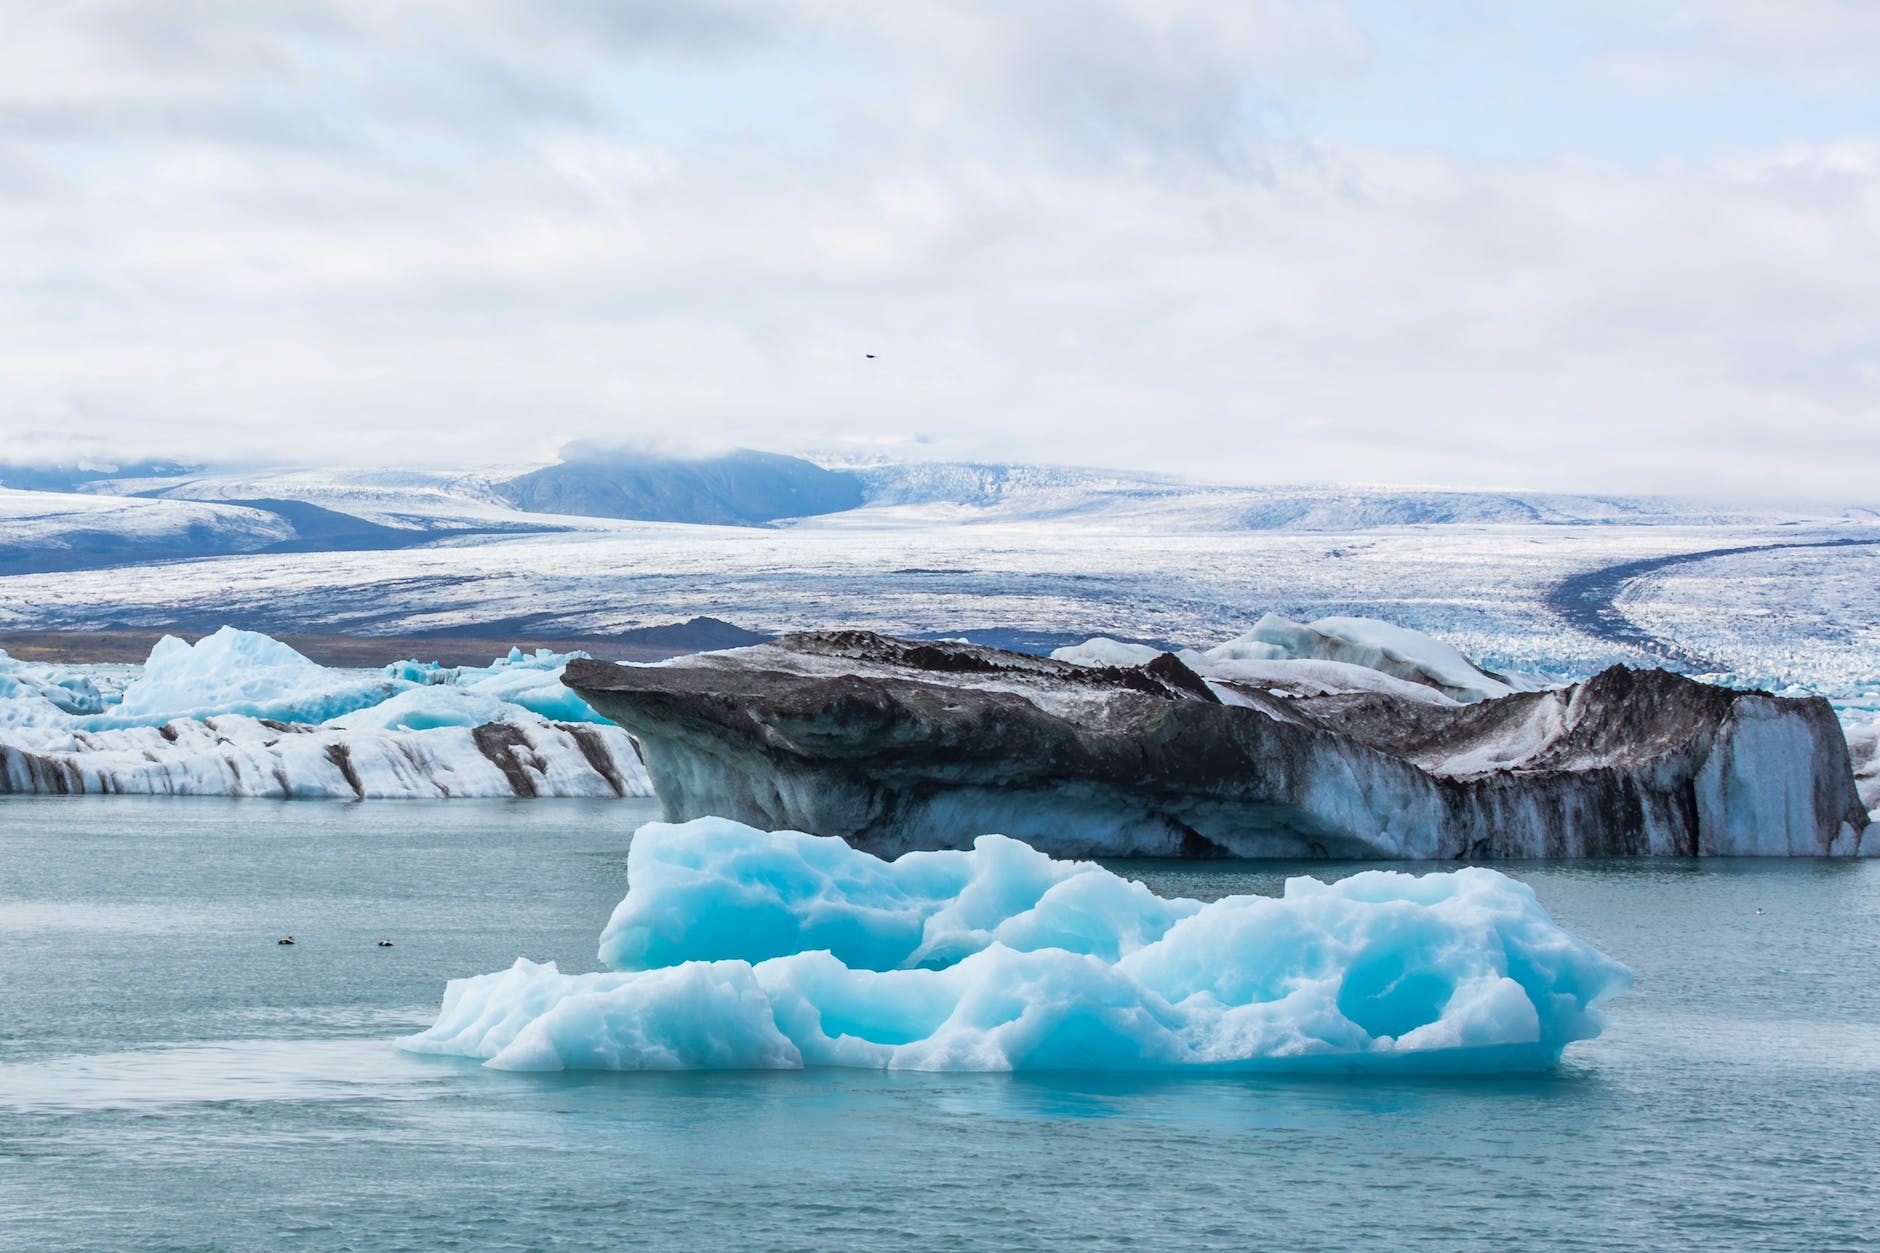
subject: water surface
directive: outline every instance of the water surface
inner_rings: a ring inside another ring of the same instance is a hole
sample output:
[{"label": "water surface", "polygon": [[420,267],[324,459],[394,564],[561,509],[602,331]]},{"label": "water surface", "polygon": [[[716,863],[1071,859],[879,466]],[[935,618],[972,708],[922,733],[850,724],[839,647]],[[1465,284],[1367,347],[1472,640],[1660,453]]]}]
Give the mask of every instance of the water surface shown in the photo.
[{"label": "water surface", "polygon": [[[1852,1249],[1872,1243],[1880,1118],[1880,866],[1844,863],[1683,861],[1502,866],[1533,884],[1555,917],[1637,971],[1639,987],[1611,1005],[1606,1037],[1573,1046],[1555,1075],[1463,1081],[855,1073],[522,1076],[393,1050],[390,1041],[429,1022],[446,978],[503,968],[519,954],[589,971],[605,917],[622,893],[630,832],[653,811],[639,802],[306,803],[18,798],[0,802],[0,1246],[8,1249],[1001,1248]],[[1275,892],[1288,873],[1346,874],[1357,864],[1133,863],[1116,865],[1169,895]]]}]

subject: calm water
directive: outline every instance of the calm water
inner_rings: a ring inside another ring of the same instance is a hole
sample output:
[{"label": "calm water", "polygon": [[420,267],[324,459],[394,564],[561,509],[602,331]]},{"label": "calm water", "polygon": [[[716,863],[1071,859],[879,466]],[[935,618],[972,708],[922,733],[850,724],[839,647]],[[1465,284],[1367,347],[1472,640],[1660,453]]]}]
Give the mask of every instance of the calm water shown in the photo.
[{"label": "calm water", "polygon": [[[519,954],[592,970],[596,936],[624,887],[625,847],[646,806],[571,802],[341,805],[128,799],[0,801],[0,1246],[8,1249],[1005,1248],[1872,1248],[1880,1202],[1880,864],[1692,863],[1514,867],[1559,919],[1636,969],[1640,986],[1612,1006],[1607,1037],[1573,1047],[1558,1075],[1468,1082],[871,1074],[514,1075],[394,1052],[387,1041],[428,1022],[446,977],[505,967]],[[1133,864],[1161,892],[1274,891],[1291,866]]]}]

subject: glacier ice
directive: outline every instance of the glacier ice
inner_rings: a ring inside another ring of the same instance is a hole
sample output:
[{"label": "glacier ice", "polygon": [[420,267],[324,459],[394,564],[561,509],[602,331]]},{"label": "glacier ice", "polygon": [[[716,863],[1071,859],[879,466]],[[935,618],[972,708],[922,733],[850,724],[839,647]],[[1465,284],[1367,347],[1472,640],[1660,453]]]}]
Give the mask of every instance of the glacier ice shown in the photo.
[{"label": "glacier ice", "polygon": [[[89,676],[35,663],[18,661],[0,649],[0,724],[49,718],[64,714],[92,714],[103,712],[107,698]],[[10,706],[18,709],[15,719],[6,720],[3,715]]]},{"label": "glacier ice", "polygon": [[192,645],[175,636],[165,636],[153,647],[141,676],[126,688],[118,704],[93,725],[98,727],[160,725],[173,719],[232,714],[294,722],[322,722],[386,700],[397,689],[383,677],[367,672],[328,668],[315,663],[287,645],[264,634],[224,627]]},{"label": "glacier ice", "polygon": [[1089,666],[1133,667],[1143,665],[1155,660],[1164,650],[1151,645],[1128,642],[1099,636],[1091,638],[1080,644],[1057,648],[1049,653],[1051,659]]},{"label": "glacier ice", "polygon": [[600,717],[559,681],[569,655],[515,650],[486,667],[446,667],[407,661],[376,671],[324,667],[264,634],[225,628],[193,644],[165,636],[135,677],[100,687],[82,672],[0,658],[0,791],[353,798],[649,795],[652,789],[629,736]]},{"label": "glacier ice", "polygon": [[1487,868],[1417,876],[1373,870],[1332,883],[1292,878],[1282,897],[1234,896],[1207,903],[1161,897],[1092,863],[1054,860],[1014,840],[988,834],[972,850],[911,853],[889,863],[834,839],[707,818],[641,828],[628,854],[629,891],[604,932],[600,955],[613,971],[575,975],[521,958],[508,970],[450,982],[435,1024],[400,1044],[409,1051],[467,1056],[512,1070],[850,1067],[987,1071],[1044,1069],[1231,1070],[1301,1073],[1486,1073],[1541,1070],[1555,1065],[1567,1044],[1599,1034],[1599,1004],[1630,986],[1627,970],[1555,924],[1527,886]]},{"label": "glacier ice", "polygon": [[[1868,808],[1871,820],[1880,824],[1880,709],[1843,710],[1842,719],[1854,768],[1857,788],[1863,804]],[[1880,841],[1875,841],[1875,850],[1880,853]]]},{"label": "glacier ice", "polygon": [[[1226,682],[1249,682],[1306,695],[1369,691],[1435,704],[1476,703],[1540,686],[1524,677],[1494,676],[1476,666],[1454,647],[1425,633],[1378,620],[1352,616],[1326,617],[1305,625],[1268,612],[1247,633],[1209,649],[1182,649],[1178,657],[1203,678]],[[1052,651],[1052,659],[1093,666],[1138,666],[1155,659],[1160,649],[1097,636],[1081,644]]]}]

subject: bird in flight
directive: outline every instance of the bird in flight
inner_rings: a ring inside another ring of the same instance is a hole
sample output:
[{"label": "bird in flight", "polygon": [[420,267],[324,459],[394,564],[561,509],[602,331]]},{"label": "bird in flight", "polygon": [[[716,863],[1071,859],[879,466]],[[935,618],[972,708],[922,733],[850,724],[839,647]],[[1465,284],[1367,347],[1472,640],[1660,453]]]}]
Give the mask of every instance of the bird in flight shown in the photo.
[{"label": "bird in flight", "polygon": [[876,359],[876,354],[872,353],[864,353],[865,357],[868,359]]}]

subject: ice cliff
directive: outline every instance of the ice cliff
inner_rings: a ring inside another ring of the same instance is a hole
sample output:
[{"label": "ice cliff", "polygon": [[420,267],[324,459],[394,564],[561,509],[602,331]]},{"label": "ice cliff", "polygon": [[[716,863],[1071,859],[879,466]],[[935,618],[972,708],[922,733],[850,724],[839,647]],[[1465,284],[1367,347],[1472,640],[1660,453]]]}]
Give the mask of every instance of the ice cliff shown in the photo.
[{"label": "ice cliff", "polygon": [[600,718],[559,681],[567,656],[514,652],[483,669],[404,662],[379,671],[324,668],[267,635],[226,628],[192,645],[171,636],[160,641],[139,673],[113,691],[80,671],[16,662],[0,654],[0,793],[101,793],[366,798],[647,795],[651,788],[630,739]]},{"label": "ice cliff", "polygon": [[1307,628],[1278,621],[1191,666],[1168,654],[1137,664],[1082,665],[957,643],[900,641],[863,632],[804,633],[773,644],[633,668],[576,660],[564,677],[587,702],[635,736],[669,820],[717,814],[764,827],[819,830],[879,852],[965,847],[982,831],[1000,831],[1056,854],[1420,858],[1636,855],[1855,855],[1866,823],[1842,731],[1828,702],[1713,687],[1666,672],[1613,669],[1559,690],[1524,691],[1411,633],[1337,620]]},{"label": "ice cliff", "polygon": [[1096,1069],[1455,1074],[1533,1071],[1554,1066],[1566,1045],[1600,1033],[1599,1003],[1630,986],[1626,970],[1556,925],[1526,886],[1485,868],[1422,876],[1370,871],[1331,884],[1295,877],[1280,898],[1165,899],[1092,863],[1056,861],[1012,839],[985,835],[968,851],[910,853],[887,863],[835,839],[703,819],[682,826],[648,825],[636,835],[628,857],[629,890],[603,933],[600,955],[613,973],[569,974],[522,959],[507,971],[450,982],[436,1024],[401,1043],[406,1050],[467,1056],[510,1070],[793,1068],[811,1066],[977,1071]]}]

